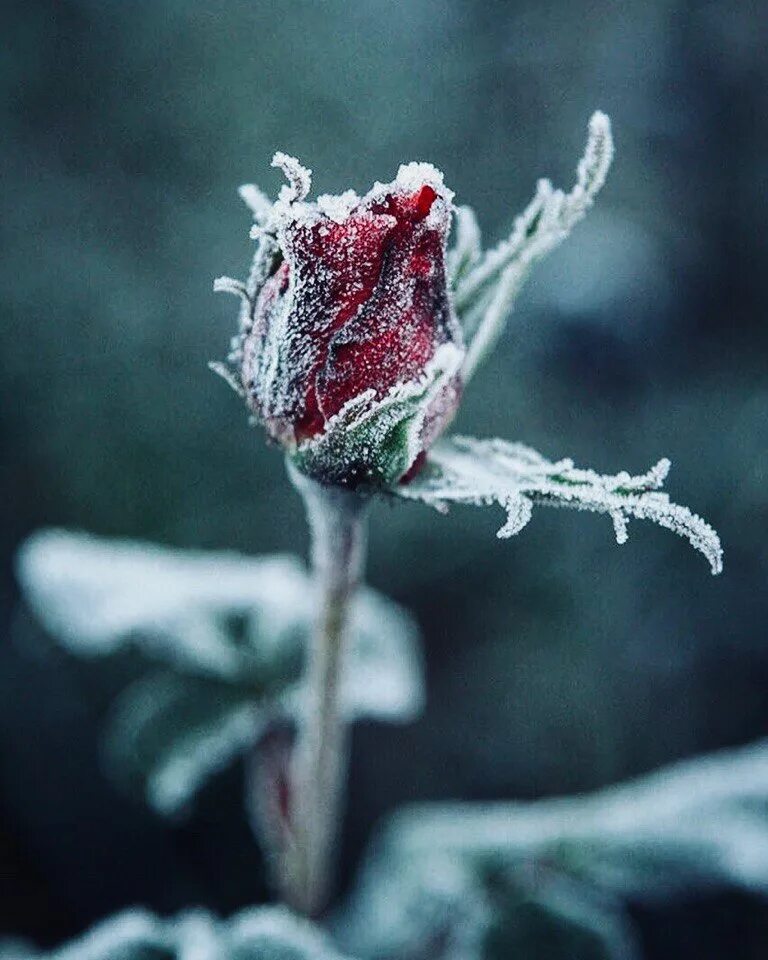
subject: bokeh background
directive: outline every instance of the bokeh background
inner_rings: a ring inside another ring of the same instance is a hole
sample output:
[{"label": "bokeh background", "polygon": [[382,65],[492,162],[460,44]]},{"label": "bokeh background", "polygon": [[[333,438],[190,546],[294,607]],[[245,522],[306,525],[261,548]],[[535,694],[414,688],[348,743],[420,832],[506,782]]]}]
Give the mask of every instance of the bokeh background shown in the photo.
[{"label": "bokeh background", "polygon": [[[716,525],[726,548],[726,573],[713,581],[703,560],[672,535],[637,523],[619,550],[608,520],[541,510],[519,539],[496,541],[499,516],[466,508],[443,518],[417,507],[377,508],[371,532],[370,581],[415,612],[425,634],[430,703],[422,720],[406,728],[356,726],[341,879],[348,884],[371,828],[384,813],[412,799],[530,798],[590,790],[713,748],[749,742],[765,733],[768,719],[768,552],[768,327],[766,3],[581,0],[321,0],[131,0],[7,0],[2,6],[0,82],[2,139],[0,305],[0,929],[53,944],[128,903],[143,902],[165,912],[198,902],[226,912],[267,896],[261,860],[242,818],[240,772],[234,768],[206,790],[191,821],[168,825],[114,789],[98,766],[100,722],[120,677],[62,654],[39,656],[12,640],[24,618],[12,572],[12,553],[30,531],[51,524],[194,547],[305,551],[306,535],[300,504],[285,480],[281,458],[249,427],[237,399],[204,365],[224,354],[235,325],[235,304],[210,292],[214,275],[245,273],[250,254],[249,216],[234,192],[246,180],[275,192],[280,178],[268,163],[276,148],[295,154],[314,169],[316,191],[363,190],[413,158],[433,161],[462,202],[475,206],[488,242],[498,240],[544,174],[570,187],[591,110],[601,107],[614,119],[616,164],[595,212],[535,274],[495,355],[469,390],[457,424],[461,432],[523,440],[552,457],[566,455],[603,471],[642,470],[663,454],[674,461],[668,490]],[[638,918],[653,957],[763,957],[767,906],[715,894]]]}]

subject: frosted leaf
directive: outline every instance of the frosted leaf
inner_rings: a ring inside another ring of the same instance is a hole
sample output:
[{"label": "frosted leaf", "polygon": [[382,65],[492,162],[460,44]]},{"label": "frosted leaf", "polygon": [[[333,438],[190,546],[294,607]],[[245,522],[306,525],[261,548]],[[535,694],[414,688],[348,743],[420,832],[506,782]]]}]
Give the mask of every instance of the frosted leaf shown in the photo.
[{"label": "frosted leaf", "polygon": [[287,206],[304,200],[308,195],[311,189],[311,170],[303,166],[297,159],[279,151],[274,154],[271,166],[281,168],[289,183],[281,188],[278,202]]},{"label": "frosted leaf", "polygon": [[128,686],[112,707],[106,739],[106,750],[110,772],[123,784],[137,786],[144,794],[149,805],[160,814],[169,815],[182,810],[205,782],[253,745],[268,718],[268,712],[258,707],[259,700],[245,687],[226,685],[177,674],[153,672]]},{"label": "frosted leaf", "polygon": [[262,190],[253,184],[245,184],[238,187],[238,192],[241,198],[251,211],[257,224],[263,227],[267,224],[271,216],[273,204]]},{"label": "frosted leaf", "polygon": [[[127,687],[111,711],[106,742],[110,770],[122,783],[138,787],[155,810],[164,816],[183,812],[206,781],[252,747],[269,721],[284,714],[298,716],[305,702],[300,649],[295,649],[278,670],[259,687],[219,683],[185,675],[154,672]],[[353,648],[342,681],[342,698],[349,720],[362,716],[403,722],[419,714],[424,699],[415,625],[402,613],[372,591],[365,590],[352,616]]]},{"label": "frosted leaf", "polygon": [[459,348],[450,343],[440,346],[419,380],[395,385],[383,399],[377,401],[374,391],[366,391],[348,402],[326,425],[323,434],[302,444],[292,458],[298,467],[311,476],[323,476],[327,482],[341,482],[349,478],[357,463],[369,463],[368,476],[356,479],[374,483],[392,483],[406,473],[424,447],[423,431],[427,417],[436,415],[435,404],[446,391],[447,386],[458,371],[463,355]]},{"label": "frosted leaf", "polygon": [[39,960],[164,960],[168,957],[167,942],[163,922],[145,910],[134,908],[102,922],[79,939],[50,953],[39,955]]},{"label": "frosted leaf", "polygon": [[[73,653],[88,656],[110,655],[130,646],[174,669],[176,673],[152,672],[124,690],[113,711],[107,742],[111,769],[124,781],[137,784],[155,809],[168,814],[184,808],[202,783],[252,746],[269,719],[295,716],[304,702],[302,659],[315,608],[312,582],[298,561],[288,557],[249,558],[238,555],[180,551],[145,544],[108,540],[56,530],[33,535],[20,552],[17,565],[20,583],[28,603],[49,632]],[[362,589],[351,610],[349,659],[342,686],[342,703],[350,721],[362,716],[397,722],[411,719],[420,712],[424,697],[418,631],[409,614],[371,589]]]},{"label": "frosted leaf", "polygon": [[[19,552],[16,570],[27,601],[48,631],[75,654],[98,656],[111,653],[130,642],[152,657],[167,661],[175,667],[231,680],[259,671],[261,655],[271,656],[271,649],[303,626],[309,613],[309,601],[302,605],[300,598],[306,595],[306,574],[298,559],[285,556],[247,558],[233,553],[174,550],[136,541],[109,540],[61,530],[47,530],[31,536]],[[225,617],[240,612],[246,619],[244,630],[252,629],[254,642],[244,645],[232,640]]]},{"label": "frosted leaf", "polygon": [[[566,894],[572,908],[587,908],[599,922],[598,929],[613,937],[611,957],[632,957],[633,934],[621,909],[625,903],[659,902],[716,888],[768,896],[768,741],[680,763],[643,778],[589,795],[525,803],[467,804],[424,804],[392,816],[372,845],[353,896],[339,926],[346,948],[366,958],[416,954],[427,943],[460,936],[479,945],[461,955],[468,960],[490,956],[482,952],[491,929],[512,939],[526,924],[525,898]],[[531,941],[529,956],[538,956],[542,944]]]},{"label": "frosted leaf", "polygon": [[488,355],[498,339],[514,302],[533,265],[549,253],[565,239],[573,228],[587,213],[604,183],[613,158],[613,144],[608,116],[598,111],[590,119],[586,149],[577,169],[577,182],[569,194],[553,187],[549,180],[543,179],[538,182],[535,194],[528,206],[516,219],[511,234],[493,249],[476,258],[471,269],[464,270],[455,283],[454,304],[469,340],[467,355],[463,370],[464,379],[469,380],[482,360]]},{"label": "frosted leaf", "polygon": [[231,919],[226,930],[225,939],[230,952],[225,954],[226,960],[344,960],[322,932],[308,921],[298,917],[285,908],[273,907],[245,910]]},{"label": "frosted leaf", "polygon": [[159,918],[143,910],[130,910],[104,921],[71,943],[50,952],[40,952],[20,947],[18,953],[0,945],[1,960],[344,960],[319,927],[281,907],[248,908],[228,920],[221,920],[203,909],[190,910],[168,919]]},{"label": "frosted leaf", "polygon": [[468,205],[455,208],[456,236],[455,244],[447,256],[447,267],[452,289],[456,288],[464,276],[479,260],[482,250],[480,229],[474,211]]},{"label": "frosted leaf", "polygon": [[708,523],[685,507],[671,502],[667,494],[659,492],[670,467],[669,460],[663,459],[643,474],[634,477],[623,471],[615,475],[601,475],[592,470],[576,468],[570,459],[551,462],[524,445],[500,440],[483,440],[454,436],[439,443],[429,454],[425,468],[411,482],[391,489],[397,496],[424,502],[443,509],[452,502],[481,506],[496,503],[506,509],[508,519],[497,535],[503,539],[519,532],[530,519],[533,505],[545,505],[608,514],[612,519],[617,542],[622,544],[627,538],[627,521],[632,518],[649,520],[685,538],[707,558],[714,575],[722,571],[722,549],[718,536]]}]

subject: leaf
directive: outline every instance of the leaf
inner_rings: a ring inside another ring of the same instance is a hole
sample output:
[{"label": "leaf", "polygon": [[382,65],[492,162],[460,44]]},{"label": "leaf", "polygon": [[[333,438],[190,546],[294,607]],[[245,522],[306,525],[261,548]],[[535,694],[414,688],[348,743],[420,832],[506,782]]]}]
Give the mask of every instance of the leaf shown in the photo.
[{"label": "leaf", "polygon": [[254,744],[267,716],[258,710],[256,699],[246,689],[186,676],[167,673],[152,673],[127,687],[114,706],[106,738],[106,751],[110,770],[121,781],[140,786],[150,806],[164,816],[176,813],[186,805],[205,781]]},{"label": "leaf", "polygon": [[322,933],[310,922],[297,917],[284,907],[245,910],[228,922],[225,937],[227,948],[224,960],[344,960]]},{"label": "leaf", "polygon": [[598,111],[590,119],[586,149],[577,169],[577,182],[569,193],[554,188],[548,179],[538,181],[536,192],[526,209],[516,218],[511,234],[493,249],[482,254],[476,249],[480,239],[473,234],[471,222],[459,220],[459,235],[451,263],[456,272],[454,303],[469,343],[462,374],[464,381],[468,381],[482,361],[488,356],[502,332],[507,317],[520,290],[535,264],[556,248],[587,213],[604,183],[613,158],[613,143],[608,116]]},{"label": "leaf", "polygon": [[81,938],[50,953],[39,955],[39,960],[172,960],[174,953],[169,947],[162,921],[141,908],[126,911],[99,924]]},{"label": "leaf", "polygon": [[359,481],[376,486],[394,483],[409,470],[422,449],[421,436],[425,420],[447,383],[457,374],[463,354],[454,344],[446,343],[440,346],[425,368],[422,376],[418,381],[396,384],[384,398],[376,399],[374,390],[365,391],[345,404],[339,412],[328,421],[322,434],[301,444],[290,458],[296,467],[311,477],[322,477],[325,483],[349,483],[351,476]]},{"label": "leaf", "polygon": [[512,956],[529,957],[543,956],[550,960],[641,960],[636,934],[624,909],[609,898],[587,890],[562,878],[550,875],[543,878],[497,877],[486,888],[492,916],[483,932],[481,956],[490,960],[504,960]]},{"label": "leaf", "polygon": [[416,718],[422,711],[425,699],[420,639],[416,623],[405,610],[375,591],[368,588],[361,590],[352,613],[352,648],[349,667],[342,680],[343,699],[347,715],[351,718],[364,716],[391,721],[397,720],[406,722]]},{"label": "leaf", "polygon": [[[57,529],[35,533],[20,549],[16,568],[25,598],[46,629],[69,650],[79,655],[104,656],[130,646],[185,673],[246,685],[255,693],[294,683],[300,674],[303,643],[311,627],[314,605],[312,584],[299,560],[284,556],[247,558],[236,554],[177,550],[137,542],[112,540]],[[369,589],[361,590],[352,614],[353,661],[348,672],[350,711],[356,715],[369,709],[372,715],[395,719],[395,711],[410,717],[420,708],[423,692],[419,671],[418,630],[406,611]],[[355,681],[357,669],[365,681]]]},{"label": "leaf", "polygon": [[[120,782],[140,787],[149,805],[162,815],[180,814],[206,781],[252,747],[270,720],[285,714],[297,717],[304,701],[301,650],[297,649],[292,660],[285,659],[285,673],[273,676],[273,685],[264,684],[261,688],[166,672],[153,672],[127,687],[114,705],[105,745],[110,769]],[[350,721],[362,716],[402,721],[417,715],[424,701],[415,625],[407,616],[372,591],[363,591],[353,615],[353,641],[348,669],[343,679],[343,701]]]},{"label": "leaf", "polygon": [[130,910],[104,921],[73,942],[50,952],[0,953],[4,960],[344,960],[317,926],[279,907],[246,909],[225,922],[202,910],[187,911],[173,918],[163,920],[143,910]]},{"label": "leaf", "polygon": [[[644,778],[587,796],[525,803],[420,805],[393,816],[373,842],[355,891],[342,916],[340,927],[347,948],[364,957],[384,957],[396,953],[411,955],[438,937],[473,945],[463,956],[481,960],[514,955],[513,947],[526,942],[529,956],[577,957],[572,938],[600,944],[605,954],[585,952],[583,956],[634,957],[634,936],[623,906],[629,902],[667,903],[675,897],[692,896],[712,888],[731,889],[768,897],[768,740],[750,747],[719,753],[672,766]],[[556,931],[562,953],[546,949]],[[574,929],[562,939],[572,920],[581,931]]]},{"label": "leaf", "polygon": [[[59,530],[36,534],[23,546],[18,563],[19,577],[27,599],[48,630],[74,653],[104,657],[131,645],[172,670],[154,670],[125,689],[115,705],[105,745],[110,768],[122,782],[140,787],[152,808],[165,815],[182,812],[199,788],[213,775],[253,746],[269,720],[297,716],[306,696],[302,685],[304,646],[312,626],[314,588],[298,561],[288,558],[246,558],[231,554],[187,553],[149,545],[105,540]],[[406,612],[372,590],[364,589],[357,595],[350,618],[350,654],[342,682],[342,702],[349,721],[365,716],[394,722],[410,720],[420,712],[424,699],[418,629]]]},{"label": "leaf", "polygon": [[649,520],[684,537],[707,558],[714,575],[722,571],[722,549],[718,536],[709,524],[685,507],[671,502],[667,494],[658,491],[669,471],[669,460],[661,460],[644,474],[632,476],[625,472],[612,475],[601,475],[592,470],[576,468],[570,459],[551,462],[524,445],[500,440],[483,440],[454,436],[437,444],[428,457],[425,468],[410,482],[391,489],[392,493],[406,499],[418,500],[444,510],[450,502],[482,506],[497,503],[507,511],[507,521],[496,534],[502,539],[519,533],[531,518],[534,505],[545,505],[608,514],[613,522],[617,542],[621,544],[627,541],[627,521],[632,518]]},{"label": "leaf", "polygon": [[[285,556],[247,558],[236,554],[175,550],[140,542],[106,539],[56,529],[39,532],[28,539],[19,552],[17,566],[19,581],[28,603],[47,630],[72,652],[82,656],[102,656],[130,645],[175,667],[227,680],[258,675],[262,659],[302,628],[311,612],[304,569],[296,559]],[[245,619],[234,632],[229,628],[239,616]]]}]

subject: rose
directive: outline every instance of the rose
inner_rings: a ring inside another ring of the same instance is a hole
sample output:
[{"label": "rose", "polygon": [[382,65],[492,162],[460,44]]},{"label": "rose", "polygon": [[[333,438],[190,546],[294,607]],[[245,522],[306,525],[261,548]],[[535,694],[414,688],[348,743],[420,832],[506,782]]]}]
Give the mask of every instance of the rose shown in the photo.
[{"label": "rose", "polygon": [[392,483],[416,471],[427,449],[453,418],[461,393],[459,368],[463,355],[462,335],[449,295],[445,259],[453,197],[434,166],[414,163],[402,166],[392,184],[377,184],[361,199],[352,191],[307,202],[311,174],[293,159],[277,153],[273,163],[282,167],[289,180],[273,206],[252,187],[241,191],[260,221],[254,231],[259,243],[248,285],[219,280],[219,289],[233,289],[244,297],[241,332],[231,357],[233,381],[254,414],[303,471],[321,481],[348,485]]}]

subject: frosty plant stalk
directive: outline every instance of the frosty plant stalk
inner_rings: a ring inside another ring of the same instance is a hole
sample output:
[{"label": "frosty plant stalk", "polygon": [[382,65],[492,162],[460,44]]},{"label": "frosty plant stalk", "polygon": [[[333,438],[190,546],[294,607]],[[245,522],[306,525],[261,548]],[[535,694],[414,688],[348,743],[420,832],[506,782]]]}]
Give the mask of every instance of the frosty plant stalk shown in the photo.
[{"label": "frosty plant stalk", "polygon": [[[530,520],[535,504],[608,514],[618,543],[626,542],[630,519],[649,519],[688,539],[707,559],[714,574],[723,568],[718,535],[704,520],[660,491],[671,465],[665,458],[641,474],[604,474],[576,467],[569,457],[551,461],[520,443],[443,435],[456,413],[464,390],[501,335],[516,298],[535,264],[564,240],[591,207],[611,166],[613,147],[608,117],[597,111],[590,120],[587,143],[572,189],[565,193],[543,178],[506,239],[484,251],[476,219],[470,207],[457,207],[440,171],[428,163],[403,164],[391,183],[377,183],[362,197],[351,190],[309,201],[312,174],[295,159],[278,152],[272,161],[288,178],[274,204],[253,184],[239,190],[253,215],[254,260],[246,282],[220,277],[214,289],[235,294],[241,301],[239,329],[225,364],[211,364],[245,401],[251,413],[286,454],[291,478],[305,501],[310,524],[318,611],[306,665],[309,692],[301,713],[288,776],[285,837],[276,856],[278,881],[287,900],[306,913],[318,913],[326,902],[346,761],[345,735],[338,694],[344,663],[347,612],[362,569],[364,506],[373,495],[423,502],[443,511],[452,503],[501,506],[507,514],[498,536],[518,534]],[[452,221],[457,229],[453,246],[447,249]]]},{"label": "frosty plant stalk", "polygon": [[346,653],[350,602],[361,578],[364,559],[366,497],[343,488],[320,485],[289,464],[288,470],[292,481],[304,499],[312,540],[311,551],[317,597],[317,613],[307,655],[308,693],[303,709],[302,734],[295,749],[291,773],[293,805],[290,818],[288,846],[279,870],[280,882],[287,901],[310,916],[322,906],[326,897],[347,764],[347,733],[341,705],[341,686]]}]

